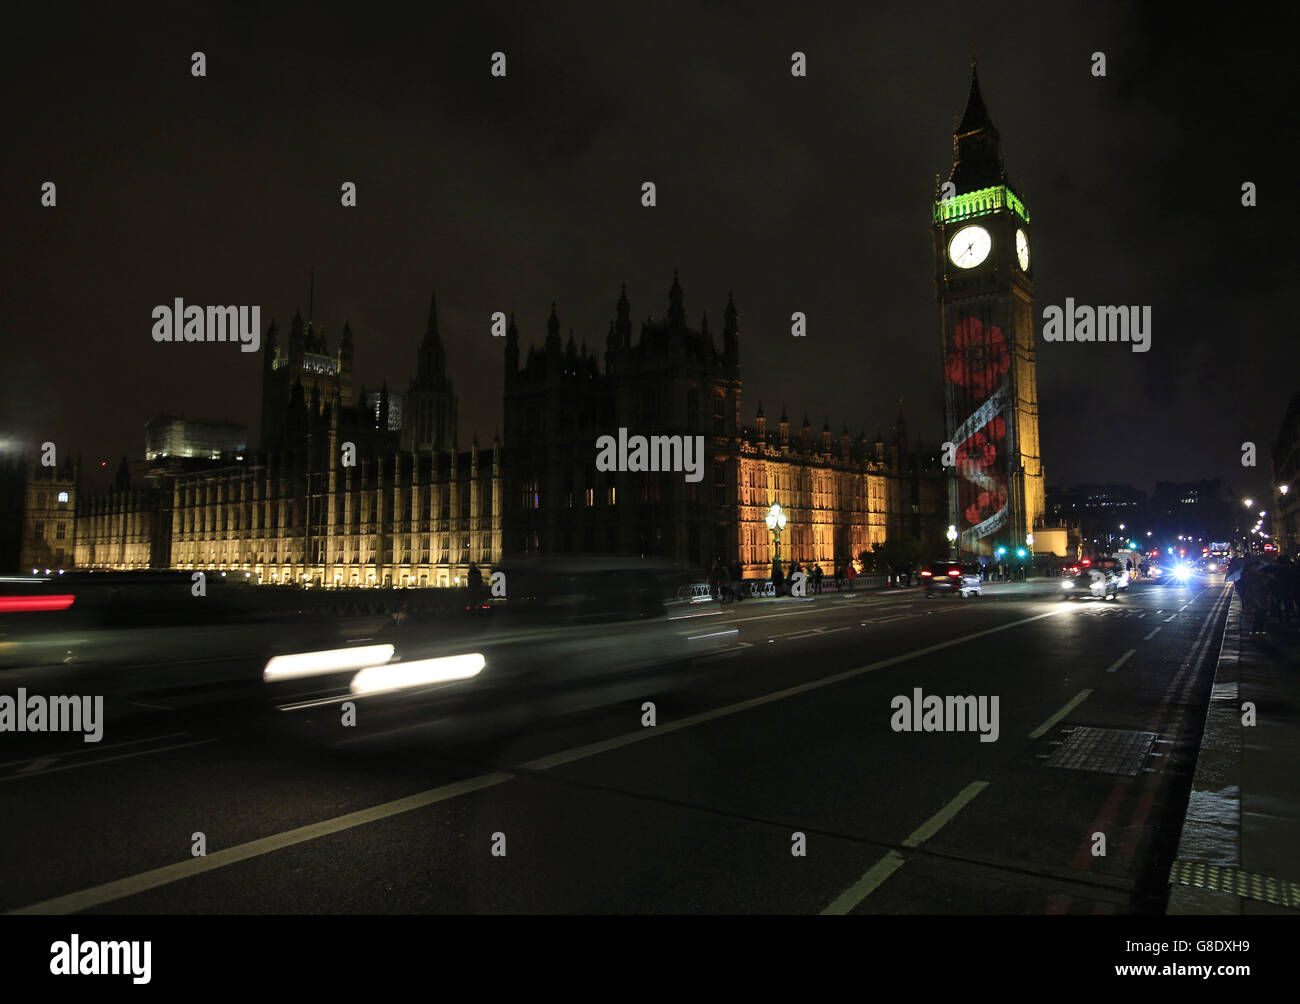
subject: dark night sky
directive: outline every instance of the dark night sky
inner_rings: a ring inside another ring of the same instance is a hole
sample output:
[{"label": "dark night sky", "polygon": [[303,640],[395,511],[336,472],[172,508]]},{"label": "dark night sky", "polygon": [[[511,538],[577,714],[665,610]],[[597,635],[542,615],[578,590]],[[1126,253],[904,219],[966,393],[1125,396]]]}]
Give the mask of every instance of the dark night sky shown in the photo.
[{"label": "dark night sky", "polygon": [[[284,333],[316,267],[315,317],[334,344],[345,317],[357,333],[357,383],[405,388],[435,286],[451,374],[460,397],[461,444],[500,426],[501,343],[488,335],[492,310],[517,311],[523,342],[540,342],[552,298],[565,328],[600,352],[621,282],[627,282],[634,321],[665,311],[673,267],[680,269],[689,320],[706,310],[716,335],[729,288],[740,310],[746,422],[761,398],[773,418],[785,401],[793,419],[889,429],[902,395],[911,432],[941,439],[939,338],[928,221],[935,175],[950,168],[953,120],[966,103],[971,45],[1008,168],[1032,213],[1038,319],[1049,303],[1146,304],[1153,308],[1153,347],[1038,343],[1041,426],[1049,484],[1104,480],[1137,485],[1222,475],[1241,493],[1265,494],[1269,449],[1298,378],[1285,292],[1298,258],[1280,213],[1293,201],[1293,53],[1287,48],[1222,51],[1235,37],[1286,36],[1257,25],[1220,37],[1224,25],[1171,26],[1129,5],[962,4],[809,14],[789,4],[529,4],[422,15],[365,5],[174,4],[145,13],[67,8],[9,27],[7,122],[0,188],[6,232],[0,281],[5,378],[0,435],[53,440],[92,461],[142,455],[144,422],[159,412],[244,421],[257,436],[261,358],[228,345],[157,345],[149,337],[155,303],[260,304]],[[1261,469],[1242,471],[1241,441],[1259,444]],[[1258,183],[1260,208],[1240,208],[1240,184]],[[342,181],[359,184],[359,208],[339,207]],[[57,209],[38,206],[42,181],[58,183]],[[808,313],[809,337],[790,337],[791,311]],[[790,77],[792,50],[808,54],[808,79]],[[640,207],[642,181],[657,182],[659,207]],[[507,52],[508,77],[488,75],[493,50]],[[207,53],[208,77],[190,77],[191,51]],[[1090,76],[1092,51],[1107,53],[1108,77]]]}]

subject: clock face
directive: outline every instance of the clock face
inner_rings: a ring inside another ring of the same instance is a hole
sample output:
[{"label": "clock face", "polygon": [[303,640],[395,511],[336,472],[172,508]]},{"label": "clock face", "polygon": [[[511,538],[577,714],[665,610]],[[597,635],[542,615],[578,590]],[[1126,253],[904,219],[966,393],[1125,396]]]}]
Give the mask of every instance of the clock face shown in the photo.
[{"label": "clock face", "polygon": [[986,259],[991,249],[991,237],[987,230],[979,226],[966,226],[959,230],[952,238],[949,245],[949,256],[953,263],[960,268],[968,269],[977,266]]},{"label": "clock face", "polygon": [[1023,271],[1028,271],[1030,259],[1029,252],[1029,244],[1027,236],[1022,229],[1018,229],[1016,233],[1016,251],[1019,264]]}]

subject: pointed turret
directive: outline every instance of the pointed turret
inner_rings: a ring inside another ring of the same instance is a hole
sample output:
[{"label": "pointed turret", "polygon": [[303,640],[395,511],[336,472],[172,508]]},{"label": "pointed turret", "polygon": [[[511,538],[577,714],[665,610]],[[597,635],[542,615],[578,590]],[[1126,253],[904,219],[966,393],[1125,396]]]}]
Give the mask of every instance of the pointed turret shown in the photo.
[{"label": "pointed turret", "polygon": [[674,269],[673,281],[669,295],[669,308],[667,319],[671,329],[678,330],[685,326],[685,316],[683,302],[683,293],[678,276],[678,271]]},{"label": "pointed turret", "polygon": [[436,304],[436,291],[431,296],[426,330],[420,347],[417,366],[416,386],[423,387],[439,385],[445,380],[445,351],[441,341]]},{"label": "pointed turret", "polygon": [[971,67],[971,84],[965,111],[956,131],[960,134],[972,132],[981,129],[990,129],[996,137],[996,131],[983,99],[978,80],[976,61],[972,58]]},{"label": "pointed turret", "polygon": [[264,369],[269,372],[273,370],[279,350],[277,325],[273,317],[264,338]]},{"label": "pointed turret", "polygon": [[999,133],[993,123],[982,96],[974,60],[971,62],[971,83],[965,111],[954,131],[954,164],[948,180],[956,186],[956,194],[961,195],[989,187],[1007,183],[1003,167]]},{"label": "pointed turret", "polygon": [[614,329],[617,338],[623,348],[630,348],[632,326],[630,318],[630,305],[627,297],[625,284],[622,284],[620,294],[616,308],[616,317]]},{"label": "pointed turret", "polygon": [[557,312],[556,303],[553,301],[550,315],[547,322],[547,335],[545,345],[548,352],[553,351],[558,354],[561,348],[560,333],[560,323]]},{"label": "pointed turret", "polygon": [[341,373],[350,385],[350,376],[352,368],[354,355],[354,336],[349,321],[345,319],[345,323],[341,332],[338,359]]},{"label": "pointed turret", "polygon": [[299,309],[295,313],[292,323],[288,343],[290,357],[300,357],[305,349],[305,338],[304,323]]}]

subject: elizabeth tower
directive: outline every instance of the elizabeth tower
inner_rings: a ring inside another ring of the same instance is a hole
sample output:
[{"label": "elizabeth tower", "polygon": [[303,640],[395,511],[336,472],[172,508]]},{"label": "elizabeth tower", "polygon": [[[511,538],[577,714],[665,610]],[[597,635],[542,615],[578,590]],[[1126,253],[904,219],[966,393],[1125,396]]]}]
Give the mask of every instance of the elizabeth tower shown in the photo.
[{"label": "elizabeth tower", "polygon": [[972,62],[971,88],[964,114],[954,133],[954,163],[947,183],[936,189],[932,223],[937,298],[941,309],[947,438],[955,449],[948,471],[949,522],[958,528],[961,554],[993,556],[1001,545],[1013,557],[1044,512],[1044,477],[1040,451],[1034,344],[1033,281],[1029,211],[1005,174],[998,133],[989,116]]}]

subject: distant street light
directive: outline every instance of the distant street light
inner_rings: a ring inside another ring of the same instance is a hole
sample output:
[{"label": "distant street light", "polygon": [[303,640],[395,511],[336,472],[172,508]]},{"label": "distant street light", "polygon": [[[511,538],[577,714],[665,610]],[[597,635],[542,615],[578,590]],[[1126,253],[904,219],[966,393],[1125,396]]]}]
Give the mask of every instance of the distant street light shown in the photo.
[{"label": "distant street light", "polygon": [[1247,508],[1253,507],[1253,499],[1249,498],[1245,498],[1247,499],[1243,499],[1243,505]]}]

